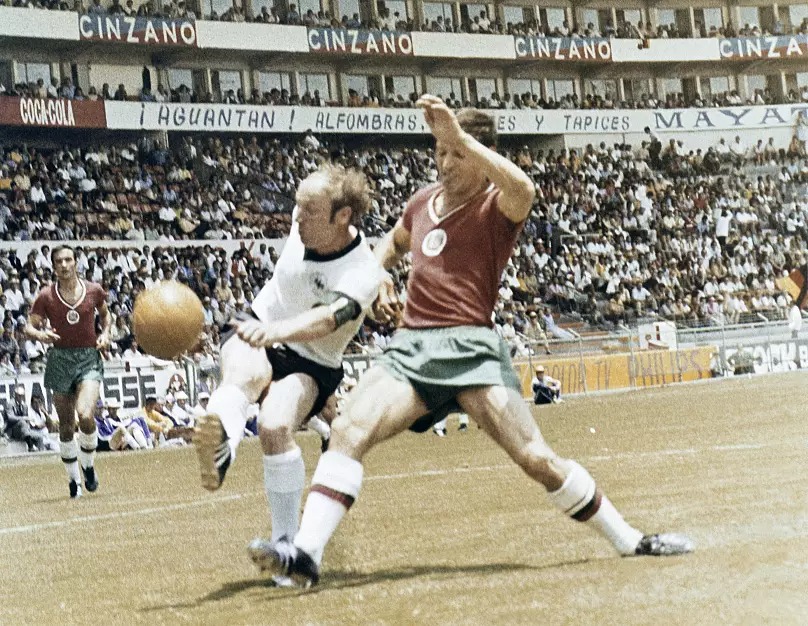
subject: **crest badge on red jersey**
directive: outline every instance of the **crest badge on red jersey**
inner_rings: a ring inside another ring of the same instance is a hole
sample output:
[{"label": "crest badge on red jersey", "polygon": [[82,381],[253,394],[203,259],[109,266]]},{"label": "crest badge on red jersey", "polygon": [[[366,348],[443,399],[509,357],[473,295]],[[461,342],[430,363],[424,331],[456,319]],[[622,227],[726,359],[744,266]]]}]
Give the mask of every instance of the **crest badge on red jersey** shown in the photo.
[{"label": "crest badge on red jersey", "polygon": [[437,228],[428,233],[423,240],[421,248],[424,255],[430,257],[434,257],[440,254],[444,247],[447,241],[447,234],[443,229]]}]

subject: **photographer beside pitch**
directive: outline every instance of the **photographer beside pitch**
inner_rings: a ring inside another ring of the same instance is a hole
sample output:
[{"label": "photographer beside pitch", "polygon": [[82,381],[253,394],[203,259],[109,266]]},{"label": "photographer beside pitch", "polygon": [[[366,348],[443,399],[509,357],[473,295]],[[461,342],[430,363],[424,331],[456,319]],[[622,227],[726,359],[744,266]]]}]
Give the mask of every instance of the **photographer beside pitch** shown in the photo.
[{"label": "photographer beside pitch", "polygon": [[[492,149],[496,142],[494,121],[484,113],[466,110],[456,115],[437,97],[425,95],[418,101],[436,141],[439,182],[416,192],[393,230],[377,246],[376,255],[386,270],[395,267],[408,251],[413,253],[402,328],[348,398],[345,412],[334,420],[330,448],[319,461],[296,537],[274,543],[255,541],[249,550],[255,563],[266,570],[289,576],[305,584],[317,583],[324,549],[347,511],[358,496],[363,478],[362,458],[372,447],[409,428],[421,432],[459,406],[487,432],[530,477],[544,486],[551,502],[565,514],[593,526],[608,539],[621,555],[671,555],[691,551],[691,541],[679,535],[646,535],[629,525],[597,486],[588,472],[577,462],[559,457],[547,446],[525,401],[506,346],[492,328],[491,321],[501,275],[532,207],[535,191],[532,181],[518,167]],[[386,282],[379,297],[390,315],[399,307],[391,280]]]},{"label": "photographer beside pitch", "polygon": [[[34,301],[25,328],[26,335],[43,343],[54,345],[48,350],[44,381],[45,386],[53,391],[53,401],[59,418],[60,454],[68,475],[70,498],[76,498],[82,495],[79,462],[84,476],[84,486],[91,493],[98,488],[94,459],[98,443],[98,438],[94,412],[103,379],[103,364],[99,351],[109,347],[110,339],[111,316],[106,302],[107,294],[99,284],[83,280],[78,277],[74,250],[66,246],[56,246],[51,252],[51,260],[56,278],[55,282],[41,290]],[[96,336],[96,312],[99,316],[101,333]],[[75,415],[78,414],[79,432],[75,438]]]}]

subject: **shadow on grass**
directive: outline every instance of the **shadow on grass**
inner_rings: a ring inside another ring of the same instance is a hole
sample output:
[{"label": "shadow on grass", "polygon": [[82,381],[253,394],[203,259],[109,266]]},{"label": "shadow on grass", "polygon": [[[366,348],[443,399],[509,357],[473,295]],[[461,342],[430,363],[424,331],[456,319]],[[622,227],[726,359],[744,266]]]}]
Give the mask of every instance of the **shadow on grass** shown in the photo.
[{"label": "shadow on grass", "polygon": [[336,590],[354,588],[381,583],[396,582],[413,578],[441,576],[445,578],[465,577],[471,575],[493,575],[502,573],[525,572],[537,572],[568,566],[580,565],[590,562],[590,557],[576,560],[561,562],[538,566],[514,563],[494,563],[459,566],[446,565],[434,566],[417,566],[383,570],[367,573],[336,570],[327,571],[318,585],[309,589],[293,588],[276,588],[269,578],[261,578],[237,581],[224,584],[220,589],[211,592],[193,601],[159,605],[140,609],[140,612],[152,612],[170,609],[188,609],[197,608],[209,603],[228,599],[249,591],[263,589],[272,590],[271,594],[261,597],[261,601],[270,601]]}]

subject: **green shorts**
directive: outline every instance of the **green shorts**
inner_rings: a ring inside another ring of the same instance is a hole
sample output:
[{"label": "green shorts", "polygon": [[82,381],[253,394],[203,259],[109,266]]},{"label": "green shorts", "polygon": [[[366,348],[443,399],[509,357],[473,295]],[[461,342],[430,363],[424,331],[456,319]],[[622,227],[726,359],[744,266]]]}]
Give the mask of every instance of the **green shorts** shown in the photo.
[{"label": "green shorts", "polygon": [[450,413],[461,410],[455,399],[458,393],[470,388],[484,386],[503,386],[512,388],[522,394],[521,385],[512,365],[508,346],[492,329],[478,326],[459,326],[446,328],[424,329],[404,329],[397,331],[390,345],[377,360],[397,379],[409,382],[431,412],[416,421],[409,429],[423,433]]},{"label": "green shorts", "polygon": [[75,393],[78,384],[85,380],[92,380],[103,381],[103,363],[97,348],[59,348],[53,347],[48,351],[44,379],[45,387],[50,389],[54,392],[67,395]]}]

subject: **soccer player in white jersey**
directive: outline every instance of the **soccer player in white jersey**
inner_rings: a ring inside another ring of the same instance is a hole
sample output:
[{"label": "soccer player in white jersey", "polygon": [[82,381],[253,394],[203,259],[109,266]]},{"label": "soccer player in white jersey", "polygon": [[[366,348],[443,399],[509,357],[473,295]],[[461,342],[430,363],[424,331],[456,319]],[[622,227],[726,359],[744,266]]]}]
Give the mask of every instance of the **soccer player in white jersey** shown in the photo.
[{"label": "soccer player in white jersey", "polygon": [[293,437],[303,421],[321,412],[343,378],[343,351],[359,329],[365,313],[376,297],[384,273],[357,226],[372,204],[366,177],[358,171],[330,165],[321,167],[302,182],[297,193],[292,228],[273,275],[252,303],[253,318],[245,315],[232,321],[222,338],[221,358],[222,382],[210,398],[206,414],[199,418],[195,439],[203,486],[210,491],[220,488],[242,438],[249,404],[260,401],[259,435],[264,455],[264,478],[272,525],[272,542],[283,536],[293,537],[297,531],[305,474],[301,451]]}]

